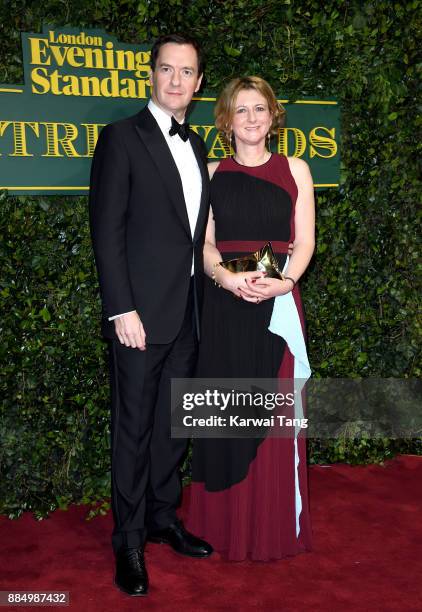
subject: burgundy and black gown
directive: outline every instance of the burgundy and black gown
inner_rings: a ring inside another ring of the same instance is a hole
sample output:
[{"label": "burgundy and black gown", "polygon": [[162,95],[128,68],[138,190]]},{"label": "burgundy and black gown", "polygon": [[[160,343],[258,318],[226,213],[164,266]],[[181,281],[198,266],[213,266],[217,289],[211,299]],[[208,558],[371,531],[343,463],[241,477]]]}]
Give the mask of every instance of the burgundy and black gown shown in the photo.
[{"label": "burgundy and black gown", "polygon": [[[311,535],[308,506],[306,452],[304,437],[268,438],[195,439],[193,445],[190,505],[186,523],[189,530],[206,540],[228,560],[275,560],[311,549]],[[271,240],[281,270],[286,263],[288,243],[294,239],[294,211],[297,194],[297,188],[285,156],[273,154],[267,162],[257,167],[242,166],[230,158],[221,161],[211,181],[211,201],[215,222],[216,244],[224,259],[231,259],[255,251]],[[275,299],[267,300],[257,304],[235,299],[232,293],[217,287],[207,276],[197,374],[201,378],[293,378],[295,371],[295,357],[290,350],[295,342],[291,331],[287,342],[283,337],[269,330]],[[304,324],[298,286],[290,298],[298,323],[296,333],[304,334]]]}]

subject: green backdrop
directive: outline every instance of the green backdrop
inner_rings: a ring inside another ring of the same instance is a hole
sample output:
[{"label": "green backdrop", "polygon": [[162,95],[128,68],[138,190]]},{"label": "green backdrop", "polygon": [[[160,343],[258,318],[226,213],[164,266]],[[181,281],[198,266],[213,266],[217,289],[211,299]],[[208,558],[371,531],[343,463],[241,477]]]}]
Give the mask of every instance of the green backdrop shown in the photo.
[{"label": "green backdrop", "polygon": [[[42,3],[18,0],[1,3],[2,43],[0,50],[0,83],[22,82],[20,31],[40,31],[43,23],[102,28],[128,43],[149,40],[158,34],[185,29],[202,40],[208,56],[207,88],[218,91],[225,79],[242,74],[260,74],[288,99],[321,95],[338,100],[342,108],[341,188],[317,194],[317,254],[302,283],[308,326],[310,358],[316,377],[411,377],[420,375],[420,320],[418,316],[418,220],[416,79],[420,2],[358,1],[230,0],[94,0],[46,0]],[[74,501],[100,501],[109,495],[108,387],[104,345],[99,334],[99,299],[88,230],[86,197],[31,197],[2,195],[0,205],[1,303],[1,470],[0,511],[14,516],[29,508],[40,516],[54,507]],[[349,461],[354,462],[380,461],[401,451],[421,452],[420,440],[349,440],[342,438],[310,443],[311,462]]]},{"label": "green backdrop", "polygon": [[[139,112],[150,97],[149,71],[151,43],[135,44],[122,43],[102,29],[70,28],[44,25],[42,32],[28,33],[22,31],[22,50],[24,83],[0,84],[0,190],[7,189],[12,195],[88,195],[91,160],[99,132],[104,125]],[[291,103],[276,91],[287,112],[287,123],[272,139],[272,150],[288,155],[299,155],[309,164],[315,188],[335,188],[339,186],[340,164],[339,146],[340,138],[340,109],[336,100],[298,99]],[[204,139],[210,161],[227,156],[228,149],[214,125],[215,92],[200,90],[189,107],[189,124]],[[75,57],[82,54],[83,59],[75,62]]]}]

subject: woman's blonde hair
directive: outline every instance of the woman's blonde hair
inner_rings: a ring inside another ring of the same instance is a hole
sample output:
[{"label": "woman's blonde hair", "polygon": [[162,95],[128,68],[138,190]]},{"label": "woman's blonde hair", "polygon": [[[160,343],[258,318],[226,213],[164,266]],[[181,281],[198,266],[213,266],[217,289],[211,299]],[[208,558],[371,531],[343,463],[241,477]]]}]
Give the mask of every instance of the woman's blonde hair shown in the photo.
[{"label": "woman's blonde hair", "polygon": [[218,130],[223,133],[229,143],[231,132],[231,124],[235,109],[236,100],[238,95],[241,90],[255,90],[263,96],[268,104],[269,110],[272,115],[272,123],[269,132],[274,135],[277,132],[278,128],[283,126],[286,112],[283,106],[277,100],[273,90],[266,80],[256,76],[248,76],[233,79],[225,86],[218,99],[214,110],[215,118],[215,124]]}]

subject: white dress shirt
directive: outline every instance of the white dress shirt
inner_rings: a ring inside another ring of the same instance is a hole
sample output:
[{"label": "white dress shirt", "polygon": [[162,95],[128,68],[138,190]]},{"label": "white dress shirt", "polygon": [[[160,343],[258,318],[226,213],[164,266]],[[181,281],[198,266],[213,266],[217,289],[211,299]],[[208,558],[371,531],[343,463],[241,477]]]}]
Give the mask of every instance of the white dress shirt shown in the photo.
[{"label": "white dress shirt", "polygon": [[[194,234],[198,216],[200,204],[202,188],[202,179],[199,167],[193,150],[190,141],[183,141],[178,134],[171,137],[169,133],[171,126],[171,116],[166,113],[151,100],[148,102],[148,108],[154,117],[164,137],[172,155],[178,170],[181,179],[191,234],[192,238]],[[129,313],[122,313],[108,318],[110,321]],[[194,261],[192,256],[192,261],[191,274],[194,274]]]}]

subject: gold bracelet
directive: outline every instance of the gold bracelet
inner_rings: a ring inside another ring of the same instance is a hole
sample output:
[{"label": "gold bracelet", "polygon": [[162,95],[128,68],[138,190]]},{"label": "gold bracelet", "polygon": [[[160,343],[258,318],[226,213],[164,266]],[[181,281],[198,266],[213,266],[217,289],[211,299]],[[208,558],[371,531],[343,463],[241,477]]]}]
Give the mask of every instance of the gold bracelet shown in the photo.
[{"label": "gold bracelet", "polygon": [[213,268],[211,273],[211,277],[214,282],[215,286],[221,288],[221,284],[218,283],[216,279],[215,269],[219,266],[220,266],[220,262],[217,262],[213,264]]}]

